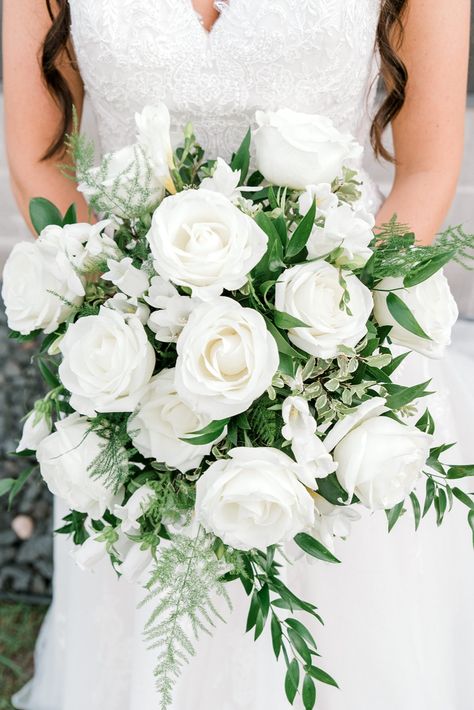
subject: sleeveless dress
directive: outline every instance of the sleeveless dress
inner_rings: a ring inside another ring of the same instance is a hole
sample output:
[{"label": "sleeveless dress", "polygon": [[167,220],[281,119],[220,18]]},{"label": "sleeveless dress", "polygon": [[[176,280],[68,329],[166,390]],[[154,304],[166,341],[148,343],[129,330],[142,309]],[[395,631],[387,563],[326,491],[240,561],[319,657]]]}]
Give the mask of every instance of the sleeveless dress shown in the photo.
[{"label": "sleeveless dress", "polygon": [[[230,0],[220,3],[222,14],[208,34],[188,0],[70,0],[73,37],[87,96],[95,116],[101,152],[116,150],[134,140],[134,113],[147,104],[163,100],[171,111],[173,136],[191,119],[199,141],[212,157],[228,157],[241,141],[256,109],[288,108],[331,116],[336,125],[367,144],[378,64],[374,47],[381,0]],[[470,677],[474,663],[474,573],[465,512],[457,507],[438,531],[431,515],[416,535],[410,513],[387,536],[385,515],[367,516],[353,526],[351,537],[337,548],[342,565],[309,564],[302,561],[285,571],[287,582],[295,592],[317,604],[327,625],[315,629],[322,657],[320,665],[338,679],[341,690],[318,685],[318,707],[322,710],[469,710],[473,705]],[[54,601],[38,641],[35,678],[13,700],[20,710],[154,710],[160,705],[153,683],[153,653],[146,650],[141,634],[148,610],[136,611],[143,590],[117,577],[106,563],[92,574],[79,571],[70,557],[70,542],[60,536],[55,542],[56,579]],[[227,624],[218,625],[213,638],[202,637],[197,654],[179,680],[171,710],[284,710],[289,707],[283,692],[283,667],[274,660],[268,632],[255,643],[244,631],[248,603],[239,584],[229,586],[235,609]],[[454,463],[474,458],[471,429],[474,383],[468,361],[453,353],[444,364],[429,363],[421,357],[410,357],[401,376],[406,381],[422,382],[432,376],[439,393],[431,406],[438,420],[442,440],[466,442],[467,452],[458,449]],[[382,196],[366,177],[365,198],[367,208],[375,212]],[[57,504],[58,524],[65,511]],[[450,394],[442,376],[448,372]]]}]

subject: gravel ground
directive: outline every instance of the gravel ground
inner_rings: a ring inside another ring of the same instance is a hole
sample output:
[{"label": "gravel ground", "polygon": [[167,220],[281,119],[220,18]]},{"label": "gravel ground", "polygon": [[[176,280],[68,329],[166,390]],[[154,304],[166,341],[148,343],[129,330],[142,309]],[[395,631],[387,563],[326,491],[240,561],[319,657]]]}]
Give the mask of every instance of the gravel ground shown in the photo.
[{"label": "gravel ground", "polygon": [[[6,497],[0,500],[0,595],[20,595],[47,600],[51,593],[52,565],[52,497],[36,471],[28,483],[14,501],[12,507],[8,509]],[[15,477],[31,464],[30,460],[12,457],[7,454],[16,448],[21,431],[21,419],[31,408],[35,400],[42,396],[43,386],[40,377],[31,361],[37,343],[22,343],[9,339],[3,309],[0,313],[0,479]],[[15,528],[32,527],[32,534],[23,540],[12,528],[12,522]]]}]

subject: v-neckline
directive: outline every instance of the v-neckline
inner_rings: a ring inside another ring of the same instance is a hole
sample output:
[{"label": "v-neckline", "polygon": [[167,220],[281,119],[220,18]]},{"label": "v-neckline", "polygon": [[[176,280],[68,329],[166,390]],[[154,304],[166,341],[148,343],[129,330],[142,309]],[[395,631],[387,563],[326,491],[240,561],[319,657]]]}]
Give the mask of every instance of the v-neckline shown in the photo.
[{"label": "v-neckline", "polygon": [[205,37],[209,40],[213,35],[215,31],[217,26],[221,22],[223,12],[218,10],[218,14],[216,18],[209,29],[205,26],[201,15],[195,7],[193,0],[187,0],[191,12]]}]

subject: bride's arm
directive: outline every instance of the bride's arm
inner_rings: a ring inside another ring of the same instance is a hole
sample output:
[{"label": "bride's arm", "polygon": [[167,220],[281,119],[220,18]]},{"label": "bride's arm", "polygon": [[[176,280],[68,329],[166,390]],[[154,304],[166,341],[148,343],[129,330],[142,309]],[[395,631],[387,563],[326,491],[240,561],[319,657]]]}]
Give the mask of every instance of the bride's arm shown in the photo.
[{"label": "bride's arm", "polygon": [[454,195],[462,161],[469,39],[470,0],[435,0],[410,0],[409,9],[404,22],[405,32],[400,54],[407,67],[409,77],[405,104],[393,125],[396,171],[393,188],[377,217],[378,224],[388,221],[395,212],[400,222],[410,225],[421,244],[429,244],[444,221]]},{"label": "bride's arm", "polygon": [[[50,94],[43,80],[39,60],[42,44],[51,23],[45,0],[3,0],[4,89],[5,105],[6,141],[12,188],[16,200],[25,219],[29,224],[28,209],[29,200],[33,197],[40,196],[48,198],[64,211],[72,202],[76,202],[80,219],[88,220],[88,209],[82,196],[76,191],[74,183],[63,176],[58,168],[58,163],[64,162],[64,157],[59,155],[47,160],[42,159],[57,132],[62,120],[61,111]],[[71,66],[68,58],[64,57],[60,68],[70,87],[77,110],[81,111],[83,99],[82,83],[78,74]]]}]

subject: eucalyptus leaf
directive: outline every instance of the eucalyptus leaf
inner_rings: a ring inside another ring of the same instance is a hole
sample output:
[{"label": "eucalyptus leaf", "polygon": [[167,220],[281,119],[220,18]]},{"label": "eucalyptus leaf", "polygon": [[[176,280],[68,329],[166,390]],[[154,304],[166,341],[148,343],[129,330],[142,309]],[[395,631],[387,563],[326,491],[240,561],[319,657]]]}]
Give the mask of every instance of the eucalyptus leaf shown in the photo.
[{"label": "eucalyptus leaf", "polygon": [[411,333],[423,339],[431,340],[431,337],[425,333],[408,307],[400,297],[395,292],[390,292],[387,296],[386,301],[387,307],[393,318],[404,328]]},{"label": "eucalyptus leaf", "polygon": [[451,490],[456,498],[465,505],[472,510],[474,510],[474,501],[472,497],[459,488],[455,487]]},{"label": "eucalyptus leaf", "polygon": [[250,128],[249,128],[239,148],[232,159],[230,167],[235,171],[240,170],[241,173],[239,183],[241,186],[245,182],[248,172],[250,161],[250,154],[251,132]]},{"label": "eucalyptus leaf", "polygon": [[410,495],[410,499],[412,504],[414,516],[415,524],[415,530],[417,530],[419,526],[421,518],[421,509],[419,501],[415,493],[413,491]]},{"label": "eucalyptus leaf", "polygon": [[420,384],[410,387],[394,384],[387,384],[386,388],[389,394],[386,399],[386,404],[389,409],[397,410],[422,397],[433,394],[426,389],[429,385],[431,381],[430,380]]},{"label": "eucalyptus leaf", "polygon": [[410,273],[406,275],[403,282],[405,287],[412,287],[426,280],[435,274],[449,262],[452,260],[456,253],[456,249],[453,249],[435,256],[429,260],[412,269]]},{"label": "eucalyptus leaf", "polygon": [[185,437],[181,437],[181,440],[187,443],[198,446],[204,445],[213,442],[220,437],[231,418],[225,418],[227,419],[213,421],[208,425],[200,430],[191,433]]},{"label": "eucalyptus leaf", "polygon": [[282,641],[282,630],[280,622],[277,617],[276,614],[272,613],[271,622],[271,628],[272,644],[274,653],[276,658],[278,659],[280,654]]},{"label": "eucalyptus leaf", "polygon": [[425,500],[423,510],[422,517],[425,517],[431,506],[433,502],[436,491],[436,486],[433,479],[431,477],[427,477],[426,488]]},{"label": "eucalyptus leaf", "polygon": [[275,325],[279,328],[287,330],[294,328],[301,327],[306,328],[311,327],[299,319],[291,315],[281,311],[275,310],[273,313]]},{"label": "eucalyptus leaf", "polygon": [[391,509],[386,511],[387,518],[388,522],[388,532],[392,532],[391,531],[399,519],[403,511],[404,501],[401,501]]},{"label": "eucalyptus leaf", "polygon": [[299,668],[299,664],[294,658],[289,665],[286,673],[285,680],[285,691],[287,698],[291,705],[293,704],[296,694],[298,690],[300,673]]},{"label": "eucalyptus leaf", "polygon": [[306,643],[302,637],[295,630],[290,627],[287,630],[288,637],[294,650],[296,651],[306,664],[311,664],[312,657],[309,649]]},{"label": "eucalyptus leaf", "polygon": [[285,256],[286,259],[292,259],[300,253],[305,248],[313,228],[316,214],[316,202],[314,201],[310,209],[304,217],[289,240]]},{"label": "eucalyptus leaf", "polygon": [[308,554],[316,558],[327,562],[336,563],[340,562],[323,544],[307,533],[299,533],[295,536],[294,540],[301,549]]},{"label": "eucalyptus leaf", "polygon": [[327,673],[321,669],[315,666],[312,666],[306,670],[312,677],[321,682],[332,686],[337,688],[339,687],[336,681]]},{"label": "eucalyptus leaf", "polygon": [[474,476],[474,465],[455,465],[457,466],[452,466],[448,468],[447,476],[446,477],[451,480],[455,479],[459,479],[467,477]]},{"label": "eucalyptus leaf", "polygon": [[316,688],[313,680],[310,674],[306,674],[304,678],[302,692],[302,698],[305,710],[311,710],[314,708],[316,701]]}]

